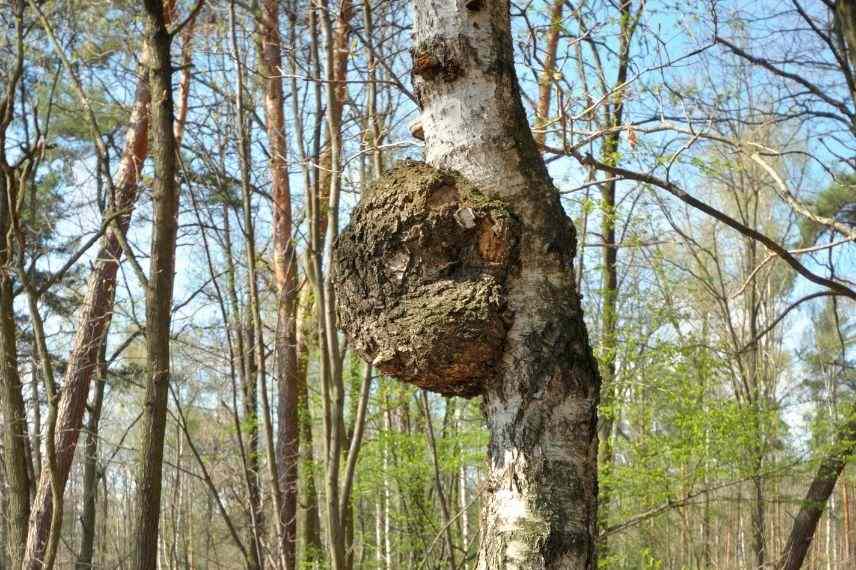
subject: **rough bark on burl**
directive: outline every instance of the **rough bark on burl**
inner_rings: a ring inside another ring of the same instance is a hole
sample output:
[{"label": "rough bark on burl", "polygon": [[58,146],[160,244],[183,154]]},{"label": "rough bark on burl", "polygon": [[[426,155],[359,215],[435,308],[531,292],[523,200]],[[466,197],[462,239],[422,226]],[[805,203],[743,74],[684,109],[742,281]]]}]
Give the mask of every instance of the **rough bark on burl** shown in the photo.
[{"label": "rough bark on burl", "polygon": [[520,226],[510,210],[500,201],[488,199],[458,173],[439,170],[420,162],[405,161],[389,171],[369,189],[351,215],[350,223],[337,240],[334,256],[334,272],[338,295],[338,318],[354,347],[384,373],[420,387],[446,395],[470,397],[481,394],[488,379],[497,378],[496,367],[502,354],[510,321],[507,311],[506,280],[517,264]]}]

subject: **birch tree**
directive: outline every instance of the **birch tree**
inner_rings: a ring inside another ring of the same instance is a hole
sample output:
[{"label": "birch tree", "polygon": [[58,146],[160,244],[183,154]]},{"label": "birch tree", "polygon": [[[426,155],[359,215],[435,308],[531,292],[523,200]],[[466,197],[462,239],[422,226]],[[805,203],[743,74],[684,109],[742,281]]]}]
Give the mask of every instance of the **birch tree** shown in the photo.
[{"label": "birch tree", "polygon": [[[357,347],[373,359],[379,369],[440,392],[483,396],[490,438],[481,520],[478,569],[588,569],[595,565],[596,477],[596,408],[599,380],[574,283],[575,230],[564,210],[528,127],[513,63],[509,3],[472,0],[414,0],[413,74],[426,146],[426,165],[409,165],[409,171],[388,175],[367,196],[389,200],[387,213],[379,212],[376,202],[354,212],[350,228],[339,238],[338,261],[342,323]],[[396,324],[394,314],[381,326],[366,318],[378,303],[388,308],[410,299],[414,314],[400,317],[425,321],[424,335],[463,342],[441,381],[417,365],[434,354],[417,340],[409,346],[389,341]],[[366,232],[367,228],[399,227],[414,226],[415,233],[447,230],[457,238],[474,242],[446,246],[445,234],[421,235],[412,250],[395,242],[407,236]],[[371,274],[389,277],[408,290],[406,299],[370,286]],[[446,287],[460,291],[472,304],[461,301],[459,327],[452,307],[443,307]],[[493,289],[500,298],[485,300],[484,312],[477,307],[479,282]],[[511,220],[477,205],[477,196],[484,196],[499,209],[511,212]],[[481,249],[456,270],[457,255],[470,255],[468,246]],[[450,212],[465,232],[448,225],[444,212]],[[361,304],[354,292],[364,286],[368,303]],[[385,259],[372,259],[366,250],[385,251]],[[444,254],[452,269],[438,267]],[[500,339],[492,347],[481,336]],[[482,314],[498,311],[482,322]]]}]

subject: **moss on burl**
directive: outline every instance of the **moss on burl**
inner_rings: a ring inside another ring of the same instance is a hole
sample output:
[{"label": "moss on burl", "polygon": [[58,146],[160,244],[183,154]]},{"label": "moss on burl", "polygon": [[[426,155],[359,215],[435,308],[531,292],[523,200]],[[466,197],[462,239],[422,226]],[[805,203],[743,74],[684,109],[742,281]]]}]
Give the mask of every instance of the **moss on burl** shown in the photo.
[{"label": "moss on burl", "polygon": [[366,192],[336,243],[333,258],[339,322],[354,346],[382,372],[400,380],[441,394],[471,397],[482,393],[485,383],[495,376],[510,320],[506,307],[506,280],[517,264],[519,224],[509,209],[499,201],[488,199],[459,174],[436,169],[423,163],[404,161],[389,171]]}]

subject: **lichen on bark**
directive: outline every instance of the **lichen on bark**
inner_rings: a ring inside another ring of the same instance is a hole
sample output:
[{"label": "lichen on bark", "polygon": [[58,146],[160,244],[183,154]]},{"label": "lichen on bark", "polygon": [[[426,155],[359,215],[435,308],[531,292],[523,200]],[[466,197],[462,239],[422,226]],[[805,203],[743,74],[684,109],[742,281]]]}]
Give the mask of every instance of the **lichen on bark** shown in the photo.
[{"label": "lichen on bark", "polygon": [[470,397],[482,394],[486,382],[497,377],[496,368],[502,354],[509,322],[506,281],[518,263],[519,223],[510,209],[500,201],[489,199],[456,172],[439,170],[423,163],[406,161],[389,171],[367,191],[335,245],[334,263],[339,321],[355,347],[381,371],[400,380],[441,394]]}]

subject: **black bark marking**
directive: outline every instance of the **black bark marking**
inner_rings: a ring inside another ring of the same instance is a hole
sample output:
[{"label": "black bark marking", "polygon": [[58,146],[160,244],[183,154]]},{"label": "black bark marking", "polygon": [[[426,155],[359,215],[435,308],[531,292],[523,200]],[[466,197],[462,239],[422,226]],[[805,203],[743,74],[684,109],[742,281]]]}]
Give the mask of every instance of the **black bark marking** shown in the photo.
[{"label": "black bark marking", "polygon": [[462,76],[464,72],[456,56],[456,50],[443,41],[436,41],[428,43],[421,44],[411,51],[413,63],[412,72],[413,76],[419,76],[428,81],[440,80],[447,83],[451,83]]}]

